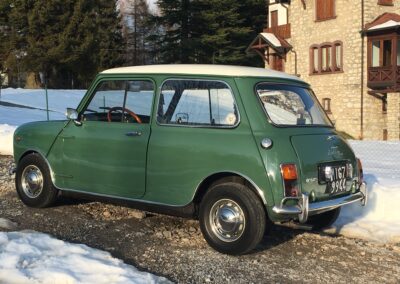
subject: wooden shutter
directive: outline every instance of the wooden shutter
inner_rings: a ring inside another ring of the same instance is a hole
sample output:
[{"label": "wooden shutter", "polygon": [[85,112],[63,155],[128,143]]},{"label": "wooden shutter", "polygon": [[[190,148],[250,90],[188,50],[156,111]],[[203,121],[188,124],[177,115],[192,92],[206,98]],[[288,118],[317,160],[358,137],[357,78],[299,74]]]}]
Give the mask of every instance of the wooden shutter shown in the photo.
[{"label": "wooden shutter", "polygon": [[334,17],[335,17],[335,0],[316,0],[316,20],[323,20],[330,19]]},{"label": "wooden shutter", "polygon": [[271,11],[271,26],[269,27],[274,27],[278,26],[278,11]]}]

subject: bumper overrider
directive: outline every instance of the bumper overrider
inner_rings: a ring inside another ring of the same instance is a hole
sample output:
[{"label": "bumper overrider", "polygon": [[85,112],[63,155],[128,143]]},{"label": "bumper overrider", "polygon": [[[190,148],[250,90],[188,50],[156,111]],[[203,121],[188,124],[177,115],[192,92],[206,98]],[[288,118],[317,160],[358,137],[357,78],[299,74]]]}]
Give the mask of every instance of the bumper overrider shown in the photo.
[{"label": "bumper overrider", "polygon": [[[360,201],[362,206],[366,205],[368,200],[367,187],[365,182],[362,182],[359,188],[359,191],[353,194],[329,200],[317,202],[310,203],[308,195],[304,193],[302,195],[300,198],[284,198],[279,206],[274,206],[273,210],[276,214],[285,215],[291,216],[299,220],[300,223],[304,223],[307,222],[308,217],[314,215],[335,209],[336,208],[356,202]],[[297,205],[284,205],[289,200],[296,200],[298,201]]]}]

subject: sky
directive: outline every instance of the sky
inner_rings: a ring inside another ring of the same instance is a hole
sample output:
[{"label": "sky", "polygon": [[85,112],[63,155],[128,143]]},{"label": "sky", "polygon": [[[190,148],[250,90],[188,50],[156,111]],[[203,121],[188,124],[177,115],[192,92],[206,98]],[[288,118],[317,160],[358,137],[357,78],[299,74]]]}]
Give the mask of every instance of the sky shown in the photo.
[{"label": "sky", "polygon": [[154,10],[156,5],[155,4],[157,0],[147,0],[148,4],[149,2],[149,8],[150,6],[151,10]]}]

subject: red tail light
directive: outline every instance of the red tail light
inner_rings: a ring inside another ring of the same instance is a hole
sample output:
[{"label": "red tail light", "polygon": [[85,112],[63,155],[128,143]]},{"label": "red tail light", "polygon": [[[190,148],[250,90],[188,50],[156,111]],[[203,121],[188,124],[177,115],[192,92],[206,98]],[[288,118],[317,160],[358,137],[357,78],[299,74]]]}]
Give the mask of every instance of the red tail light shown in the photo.
[{"label": "red tail light", "polygon": [[298,178],[297,168],[295,164],[284,164],[282,165],[281,166],[281,173],[283,180],[284,187],[285,193],[285,197],[299,197]]},{"label": "red tail light", "polygon": [[360,159],[357,159],[358,167],[358,175],[359,183],[360,185],[363,181],[363,171],[362,164]]}]

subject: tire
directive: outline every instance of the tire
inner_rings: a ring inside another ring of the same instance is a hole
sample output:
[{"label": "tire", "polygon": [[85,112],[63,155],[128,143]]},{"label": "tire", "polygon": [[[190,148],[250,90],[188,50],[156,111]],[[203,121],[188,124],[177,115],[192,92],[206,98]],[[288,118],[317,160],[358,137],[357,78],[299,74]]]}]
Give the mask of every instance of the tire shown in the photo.
[{"label": "tire", "polygon": [[341,209],[340,207],[320,214],[314,215],[309,217],[306,223],[307,225],[311,225],[313,231],[314,230],[320,230],[331,226],[337,219],[340,213]]},{"label": "tire", "polygon": [[[200,204],[199,217],[200,227],[204,237],[210,246],[217,251],[225,254],[236,255],[244,254],[254,249],[261,240],[264,234],[267,222],[267,216],[263,204],[256,194],[244,185],[232,182],[217,184],[212,186],[205,195]],[[225,221],[229,219],[233,220],[230,222]]]},{"label": "tire", "polygon": [[18,195],[24,204],[30,207],[41,208],[51,206],[57,200],[58,191],[53,185],[49,168],[47,164],[40,155],[34,153],[26,156],[21,159],[17,166],[15,182]]}]

